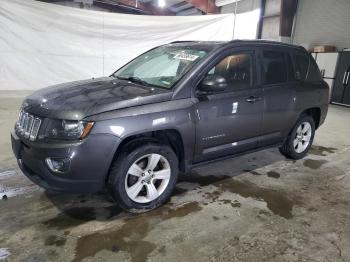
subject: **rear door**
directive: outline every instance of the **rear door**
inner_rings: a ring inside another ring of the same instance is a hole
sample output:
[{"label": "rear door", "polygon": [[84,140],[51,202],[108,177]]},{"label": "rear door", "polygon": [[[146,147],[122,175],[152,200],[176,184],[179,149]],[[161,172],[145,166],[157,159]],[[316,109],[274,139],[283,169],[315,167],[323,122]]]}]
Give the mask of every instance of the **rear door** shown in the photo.
[{"label": "rear door", "polygon": [[202,96],[197,96],[197,102],[194,109],[196,117],[196,131],[195,162],[199,162],[256,148],[261,129],[262,115],[263,110],[262,91],[256,81],[255,52],[251,49],[236,49],[220,56],[213,65],[204,74],[203,78],[207,75],[219,75],[225,77],[228,84],[227,89],[223,92],[215,93]]},{"label": "rear door", "polygon": [[260,50],[259,55],[261,63],[261,79],[263,90],[263,99],[264,97],[263,112],[262,135],[258,146],[266,146],[276,144],[282,142],[286,135],[294,124],[295,118],[296,88],[298,83],[295,79],[294,67],[290,53],[285,49],[277,47],[265,48]]}]

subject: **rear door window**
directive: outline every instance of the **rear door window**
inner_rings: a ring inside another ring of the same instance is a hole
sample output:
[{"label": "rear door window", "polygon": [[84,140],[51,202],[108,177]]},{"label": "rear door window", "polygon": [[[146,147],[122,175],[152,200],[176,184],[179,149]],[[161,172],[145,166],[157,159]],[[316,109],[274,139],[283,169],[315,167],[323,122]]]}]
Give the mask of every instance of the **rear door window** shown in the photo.
[{"label": "rear door window", "polygon": [[263,80],[264,84],[267,85],[282,83],[287,82],[288,80],[288,73],[287,58],[286,53],[282,52],[274,51],[263,51],[263,58],[262,62],[264,79]]},{"label": "rear door window", "polygon": [[295,72],[291,56],[289,53],[285,53],[287,66],[288,70],[288,79],[289,81],[293,81],[297,80],[295,78]]},{"label": "rear door window", "polygon": [[304,81],[306,79],[309,65],[309,59],[307,56],[299,54],[296,54],[295,59],[296,59],[297,73],[299,79]]}]

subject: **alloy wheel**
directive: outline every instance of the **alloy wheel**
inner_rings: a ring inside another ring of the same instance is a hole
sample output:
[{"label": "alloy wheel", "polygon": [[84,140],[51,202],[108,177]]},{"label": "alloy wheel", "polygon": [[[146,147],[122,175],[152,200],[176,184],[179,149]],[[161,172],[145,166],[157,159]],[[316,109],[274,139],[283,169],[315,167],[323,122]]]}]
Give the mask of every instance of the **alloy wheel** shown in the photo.
[{"label": "alloy wheel", "polygon": [[168,186],[171,174],[171,170],[170,165],[168,161],[164,156],[157,154],[148,154],[141,157],[134,162],[130,167],[127,173],[125,181],[125,189],[128,196],[132,201],[139,203],[147,203],[152,201],[158,198],[164,191]]},{"label": "alloy wheel", "polygon": [[302,122],[297,129],[295,137],[293,141],[293,146],[296,153],[300,153],[304,152],[307,148],[309,146],[312,134],[312,128],[309,122]]}]

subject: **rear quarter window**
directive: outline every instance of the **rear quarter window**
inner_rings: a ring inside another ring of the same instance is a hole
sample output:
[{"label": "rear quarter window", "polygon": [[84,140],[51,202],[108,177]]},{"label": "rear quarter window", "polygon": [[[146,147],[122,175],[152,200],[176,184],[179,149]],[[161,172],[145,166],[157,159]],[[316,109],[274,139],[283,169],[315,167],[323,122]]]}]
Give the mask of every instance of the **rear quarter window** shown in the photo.
[{"label": "rear quarter window", "polygon": [[317,81],[321,81],[322,79],[322,77],[319,69],[317,65],[317,64],[314,59],[310,56],[309,72],[308,73],[307,77],[307,81],[313,82]]},{"label": "rear quarter window", "polygon": [[300,80],[310,82],[318,81],[322,80],[321,74],[319,69],[314,59],[309,55],[300,54],[296,54],[295,57],[297,74],[299,75]]}]

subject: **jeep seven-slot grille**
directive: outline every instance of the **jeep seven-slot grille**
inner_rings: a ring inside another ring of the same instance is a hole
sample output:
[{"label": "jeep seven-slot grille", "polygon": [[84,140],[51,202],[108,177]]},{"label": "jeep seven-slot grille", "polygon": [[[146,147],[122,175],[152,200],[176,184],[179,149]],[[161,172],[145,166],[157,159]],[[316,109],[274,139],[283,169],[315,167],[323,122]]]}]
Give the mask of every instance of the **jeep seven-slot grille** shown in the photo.
[{"label": "jeep seven-slot grille", "polygon": [[30,114],[22,110],[21,110],[19,114],[18,120],[16,124],[16,129],[19,134],[32,141],[36,140],[40,127],[41,123],[41,119]]}]

